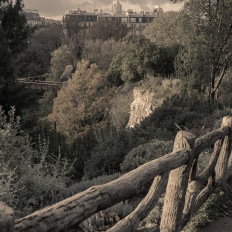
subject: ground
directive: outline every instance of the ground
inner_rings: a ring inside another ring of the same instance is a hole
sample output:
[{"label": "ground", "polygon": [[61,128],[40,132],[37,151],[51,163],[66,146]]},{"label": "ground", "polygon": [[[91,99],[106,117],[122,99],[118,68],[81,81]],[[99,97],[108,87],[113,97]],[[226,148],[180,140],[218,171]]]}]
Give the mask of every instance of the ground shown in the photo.
[{"label": "ground", "polygon": [[220,218],[219,218],[215,221],[209,224],[206,228],[199,230],[199,232],[232,232],[232,211],[229,211],[227,216]]}]

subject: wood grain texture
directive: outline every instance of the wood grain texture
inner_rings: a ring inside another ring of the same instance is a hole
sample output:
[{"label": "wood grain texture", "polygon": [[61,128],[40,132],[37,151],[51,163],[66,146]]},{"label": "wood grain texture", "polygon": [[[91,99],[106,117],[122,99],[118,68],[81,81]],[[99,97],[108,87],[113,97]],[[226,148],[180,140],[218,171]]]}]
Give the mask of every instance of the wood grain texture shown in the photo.
[{"label": "wood grain texture", "polygon": [[160,226],[160,232],[175,232],[181,230],[181,225],[182,213],[184,206],[186,192],[188,184],[189,177],[194,156],[193,155],[196,136],[188,132],[184,131],[179,131],[176,136],[174,144],[173,151],[176,151],[180,149],[188,149],[189,151],[190,158],[189,162],[170,172],[164,201],[163,211],[162,214]]},{"label": "wood grain texture", "polygon": [[149,162],[111,182],[106,184],[92,187],[83,192],[82,192],[51,206],[38,211],[23,218],[16,220],[15,227],[15,232],[40,232],[61,231],[69,227],[80,223],[97,212],[112,206],[121,201],[134,196],[147,188],[147,185],[151,184],[155,176],[162,174],[189,162],[189,153],[185,150],[179,150],[179,151],[168,154],[155,160]]},{"label": "wood grain texture", "polygon": [[168,173],[165,173],[165,174],[157,176],[154,180],[147,195],[146,196],[132,213],[122,220],[118,222],[115,226],[108,230],[108,232],[132,232],[136,231],[139,224],[145,217],[147,217],[150,212],[154,207],[159,199],[159,198],[167,184],[168,177]]}]

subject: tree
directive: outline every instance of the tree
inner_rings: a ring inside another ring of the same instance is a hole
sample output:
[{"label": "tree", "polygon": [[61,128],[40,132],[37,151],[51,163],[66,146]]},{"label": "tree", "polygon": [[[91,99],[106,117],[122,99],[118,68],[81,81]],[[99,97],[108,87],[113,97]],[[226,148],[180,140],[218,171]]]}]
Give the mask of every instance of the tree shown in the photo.
[{"label": "tree", "polygon": [[[217,0],[202,1],[198,0],[195,1],[191,0],[186,3],[184,8],[180,15],[178,24],[182,31],[182,40],[181,42],[184,46],[184,50],[186,54],[186,58],[190,53],[195,54],[200,53],[197,55],[192,55],[191,62],[196,63],[199,56],[201,56],[204,61],[204,73],[208,72],[209,78],[208,87],[209,85],[209,99],[214,99],[217,91],[222,82],[225,75],[231,63],[232,59],[232,0],[227,0],[223,1]],[[194,66],[191,72],[197,72]],[[178,65],[182,65],[181,61]],[[198,70],[199,64],[197,68]]]},{"label": "tree", "polygon": [[169,46],[171,45],[180,43],[181,38],[180,37],[182,36],[181,32],[178,27],[177,21],[179,13],[177,12],[168,12],[163,14],[158,17],[144,29],[143,34],[146,38],[148,38],[158,46]]},{"label": "tree", "polygon": [[107,71],[113,59],[113,57],[117,55],[120,50],[121,46],[121,43],[113,39],[105,40],[107,41],[100,40],[96,39],[98,40],[86,40],[84,45],[82,55],[83,59],[86,59],[97,64],[99,67],[100,68]]},{"label": "tree", "polygon": [[154,43],[150,42],[151,41],[143,36],[137,36],[131,35],[124,38],[122,42],[122,46],[120,52],[114,58],[110,66],[109,71],[109,80],[115,82],[115,80],[120,80],[124,82],[135,82],[140,80],[144,78],[148,73],[153,72],[154,64],[156,58],[157,52],[157,48]]},{"label": "tree", "polygon": [[7,96],[12,89],[14,89],[14,95],[17,96],[17,87],[15,84],[14,63],[18,55],[23,51],[24,51],[28,44],[28,39],[31,33],[30,29],[27,25],[25,16],[21,13],[23,6],[23,4],[21,0],[12,1],[8,0],[1,0],[0,3],[0,52],[1,56],[0,63],[0,103],[5,107],[10,104],[13,104],[8,101]]},{"label": "tree", "polygon": [[175,60],[179,52],[180,46],[181,45],[175,44],[174,44],[170,46],[162,46],[158,48],[158,50],[155,62],[154,63],[154,72],[158,75],[162,76],[163,77],[169,77],[175,75]]},{"label": "tree", "polygon": [[71,140],[82,137],[90,132],[94,128],[103,128],[107,121],[107,97],[109,97],[108,92],[105,88],[105,82],[106,82],[104,73],[100,70],[96,64],[89,65],[88,61],[83,60],[77,64],[77,70],[74,74],[71,79],[68,80],[67,86],[63,86],[61,90],[58,92],[58,96],[54,99],[53,112],[49,116],[49,120],[56,122],[57,128],[58,130]]},{"label": "tree", "polygon": [[16,63],[17,75],[20,77],[27,77],[31,76],[41,75],[48,72],[50,68],[51,54],[54,50],[58,49],[61,45],[61,41],[62,35],[60,27],[50,26],[52,27],[40,28],[36,29],[31,38],[28,47],[18,58]]},{"label": "tree", "polygon": [[13,4],[13,1],[5,0],[0,0],[0,18],[1,22],[0,33],[0,42],[1,46],[0,47],[1,57],[0,70],[1,84],[4,85],[4,81],[8,78],[13,78],[12,64],[15,57],[27,47],[28,43],[28,38],[30,34],[30,30],[26,23],[26,19],[24,15],[21,14],[21,12],[23,5],[21,0],[16,0],[15,4]]},{"label": "tree", "polygon": [[66,66],[72,64],[73,64],[73,58],[71,52],[68,48],[67,46],[62,46],[52,52],[51,65],[51,71],[52,79],[56,81],[60,80],[60,77],[61,75],[64,71]]},{"label": "tree", "polygon": [[49,204],[55,200],[55,196],[62,190],[66,189],[66,184],[68,179],[67,175],[71,169],[66,159],[61,158],[61,154],[49,154],[49,142],[45,140],[41,141],[37,141],[39,149],[38,150],[34,150],[31,145],[27,134],[21,131],[20,118],[15,116],[15,108],[12,107],[10,111],[6,115],[0,106],[0,145],[1,149],[0,154],[0,165],[1,169],[0,176],[0,201],[4,201],[16,209],[15,211],[20,213],[20,217]]},{"label": "tree", "polygon": [[95,23],[89,31],[88,35],[86,36],[90,39],[95,40],[99,39],[105,41],[111,39],[115,39],[116,41],[120,40],[125,37],[128,33],[129,30],[128,27],[120,22],[114,21],[99,21]]}]

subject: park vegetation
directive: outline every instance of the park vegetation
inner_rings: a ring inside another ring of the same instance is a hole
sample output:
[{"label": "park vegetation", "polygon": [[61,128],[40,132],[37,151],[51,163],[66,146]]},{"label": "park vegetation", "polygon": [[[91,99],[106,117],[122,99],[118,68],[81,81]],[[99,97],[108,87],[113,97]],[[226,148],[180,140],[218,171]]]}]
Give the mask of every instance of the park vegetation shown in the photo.
[{"label": "park vegetation", "polygon": [[[0,0],[0,106],[0,199],[15,209],[17,216],[22,216],[58,201],[83,190],[93,185],[105,183],[151,160],[170,152],[175,133],[180,129],[190,131],[198,137],[214,127],[224,115],[232,115],[232,14],[232,0],[223,1],[211,0],[207,1],[195,0],[186,1],[181,11],[165,13],[144,29],[141,35],[130,35],[127,28],[112,22],[98,22],[92,30],[84,35],[68,33],[67,38],[62,40],[62,32],[60,27],[44,28],[29,28],[24,17],[20,12],[23,8],[23,1]],[[130,116],[130,106],[133,99],[133,89],[141,87],[151,88],[159,104],[153,107],[153,112],[140,123],[131,128],[126,127]],[[36,76],[47,73],[48,80],[59,81],[66,65],[74,65],[74,71],[69,80],[64,82],[60,91],[56,94],[49,92],[39,95],[17,84],[16,78]],[[105,211],[103,217],[97,221],[97,214],[82,225],[87,231],[100,231],[109,227],[106,221],[112,217],[116,221],[130,213],[137,203],[136,198]],[[160,220],[154,210],[146,220]],[[165,86],[166,82],[178,84]]]}]

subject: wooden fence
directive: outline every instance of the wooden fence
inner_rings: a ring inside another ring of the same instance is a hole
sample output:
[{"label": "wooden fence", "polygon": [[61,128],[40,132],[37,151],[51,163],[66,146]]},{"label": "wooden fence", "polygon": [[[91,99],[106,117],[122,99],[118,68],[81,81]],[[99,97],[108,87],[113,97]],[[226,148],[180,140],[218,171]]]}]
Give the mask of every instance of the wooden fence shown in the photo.
[{"label": "wooden fence", "polygon": [[[232,124],[232,117],[228,116],[223,118],[221,128],[208,134],[196,139],[194,135],[185,131],[179,131],[176,136],[172,153],[163,156],[147,163],[111,182],[101,185],[92,187],[82,192],[60,202],[29,215],[23,218],[15,220],[13,211],[5,205],[0,206],[0,224],[1,232],[7,232],[11,231],[20,232],[40,232],[61,231],[79,224],[92,215],[107,208],[147,190],[149,192],[132,213],[108,230],[110,232],[149,231],[148,228],[141,228],[137,229],[140,221],[144,219],[154,207],[162,193],[166,190],[160,225],[153,225],[150,229],[150,231],[172,232],[179,232],[214,191],[217,187],[222,185],[232,174],[231,136]],[[198,167],[198,159],[202,152],[209,148],[213,148],[209,162],[203,171],[197,171]]]}]

